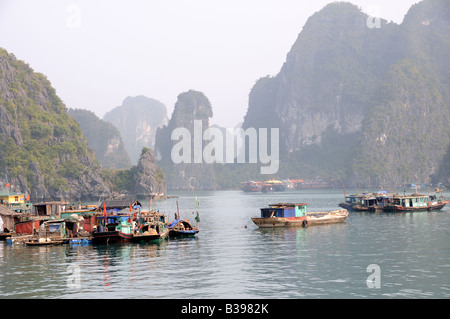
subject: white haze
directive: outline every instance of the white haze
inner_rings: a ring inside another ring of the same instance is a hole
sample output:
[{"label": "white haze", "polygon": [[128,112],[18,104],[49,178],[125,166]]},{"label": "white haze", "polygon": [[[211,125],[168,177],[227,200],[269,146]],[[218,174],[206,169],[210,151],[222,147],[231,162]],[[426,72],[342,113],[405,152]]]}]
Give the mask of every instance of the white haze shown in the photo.
[{"label": "white haze", "polygon": [[[211,100],[214,116],[211,122],[226,127],[233,127],[242,121],[248,106],[248,95],[256,80],[267,75],[277,75],[290,49],[308,18],[332,1],[326,0],[313,1],[293,0],[229,0],[225,1],[203,0],[138,0],[124,1],[0,0],[0,45],[18,58],[25,61],[36,71],[46,75],[67,107],[92,110],[100,117],[118,105],[128,96],[144,95],[159,100],[167,106],[169,118],[178,95],[190,89],[201,91]],[[389,21],[401,23],[408,10],[418,0],[351,0],[369,15],[378,15]]]}]

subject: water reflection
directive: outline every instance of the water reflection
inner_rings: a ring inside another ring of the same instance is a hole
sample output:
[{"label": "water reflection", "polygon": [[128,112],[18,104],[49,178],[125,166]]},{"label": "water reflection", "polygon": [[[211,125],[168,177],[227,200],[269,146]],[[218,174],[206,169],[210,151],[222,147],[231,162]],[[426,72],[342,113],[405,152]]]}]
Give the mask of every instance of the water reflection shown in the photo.
[{"label": "water reflection", "polygon": [[[200,232],[197,237],[163,241],[156,244],[142,244],[34,247],[0,245],[0,292],[3,298],[219,298],[339,298],[450,297],[450,211],[448,207],[438,212],[406,213],[352,213],[344,224],[313,226],[307,228],[259,229],[252,223],[251,217],[259,215],[259,208],[274,202],[304,201],[309,203],[309,211],[334,210],[343,196],[339,191],[321,192],[308,191],[250,195],[232,191],[228,192],[182,193],[179,198],[152,203],[162,212],[175,213],[178,199],[181,212],[196,210],[195,196],[200,201]],[[369,264],[378,264],[381,270],[382,282],[380,289],[369,289],[366,284],[367,268]],[[68,284],[74,269],[79,269],[80,285],[75,289]]]}]

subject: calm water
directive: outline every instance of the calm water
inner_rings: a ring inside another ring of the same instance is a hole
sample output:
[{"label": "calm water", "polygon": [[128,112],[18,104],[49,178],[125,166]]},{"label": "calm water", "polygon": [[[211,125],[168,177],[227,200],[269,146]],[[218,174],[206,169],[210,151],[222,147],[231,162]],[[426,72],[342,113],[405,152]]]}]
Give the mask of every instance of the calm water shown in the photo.
[{"label": "calm water", "polygon": [[[308,202],[309,211],[334,210],[343,197],[342,191],[319,191],[309,190],[267,194],[245,194],[240,191],[230,191],[194,193],[176,193],[180,198],[154,202],[153,206],[168,214],[171,221],[178,200],[182,219],[187,216],[194,222],[195,196],[200,202],[200,232],[197,238],[169,240],[158,244],[135,244],[74,247],[70,246],[40,247],[8,246],[0,241],[0,298],[244,298],[450,298],[450,206],[436,212],[385,214],[387,213],[351,213],[345,223],[293,229],[262,230],[255,227],[250,218],[259,214],[259,208],[275,202]],[[378,265],[379,273],[372,283],[379,282],[379,288],[369,288],[367,282],[373,271],[368,271],[368,265]]]}]

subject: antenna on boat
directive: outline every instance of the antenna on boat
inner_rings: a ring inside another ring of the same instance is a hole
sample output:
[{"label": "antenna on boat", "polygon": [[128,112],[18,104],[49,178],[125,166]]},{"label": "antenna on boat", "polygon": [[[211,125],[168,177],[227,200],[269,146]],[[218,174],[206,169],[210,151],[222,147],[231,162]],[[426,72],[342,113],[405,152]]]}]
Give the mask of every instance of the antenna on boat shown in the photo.
[{"label": "antenna on boat", "polygon": [[197,228],[198,230],[198,225],[200,221],[199,214],[199,202],[197,198],[197,195],[195,198],[197,206],[197,210],[195,219],[197,224]]}]

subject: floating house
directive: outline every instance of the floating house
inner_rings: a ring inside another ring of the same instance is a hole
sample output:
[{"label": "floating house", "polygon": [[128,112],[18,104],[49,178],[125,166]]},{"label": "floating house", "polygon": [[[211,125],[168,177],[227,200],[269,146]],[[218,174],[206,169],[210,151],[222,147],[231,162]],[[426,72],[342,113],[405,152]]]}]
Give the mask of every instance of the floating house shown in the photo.
[{"label": "floating house", "polygon": [[34,204],[34,212],[36,216],[55,216],[60,217],[62,212],[66,211],[68,207],[68,203],[67,202],[59,201],[56,201],[52,202],[46,202],[42,203]]},{"label": "floating house", "polygon": [[7,204],[11,205],[14,204],[24,204],[26,200],[26,195],[21,193],[12,192],[7,190],[8,191],[0,191],[0,204],[6,205]]},{"label": "floating house", "polygon": [[21,220],[22,216],[22,214],[14,211],[6,207],[7,206],[0,205],[0,239],[6,238],[6,237],[11,235],[15,230],[15,225]]},{"label": "floating house", "polygon": [[31,209],[32,207],[31,203],[27,203],[29,198],[26,194],[13,192],[6,190],[8,191],[0,191],[0,205],[3,205],[18,213],[31,213]]}]

